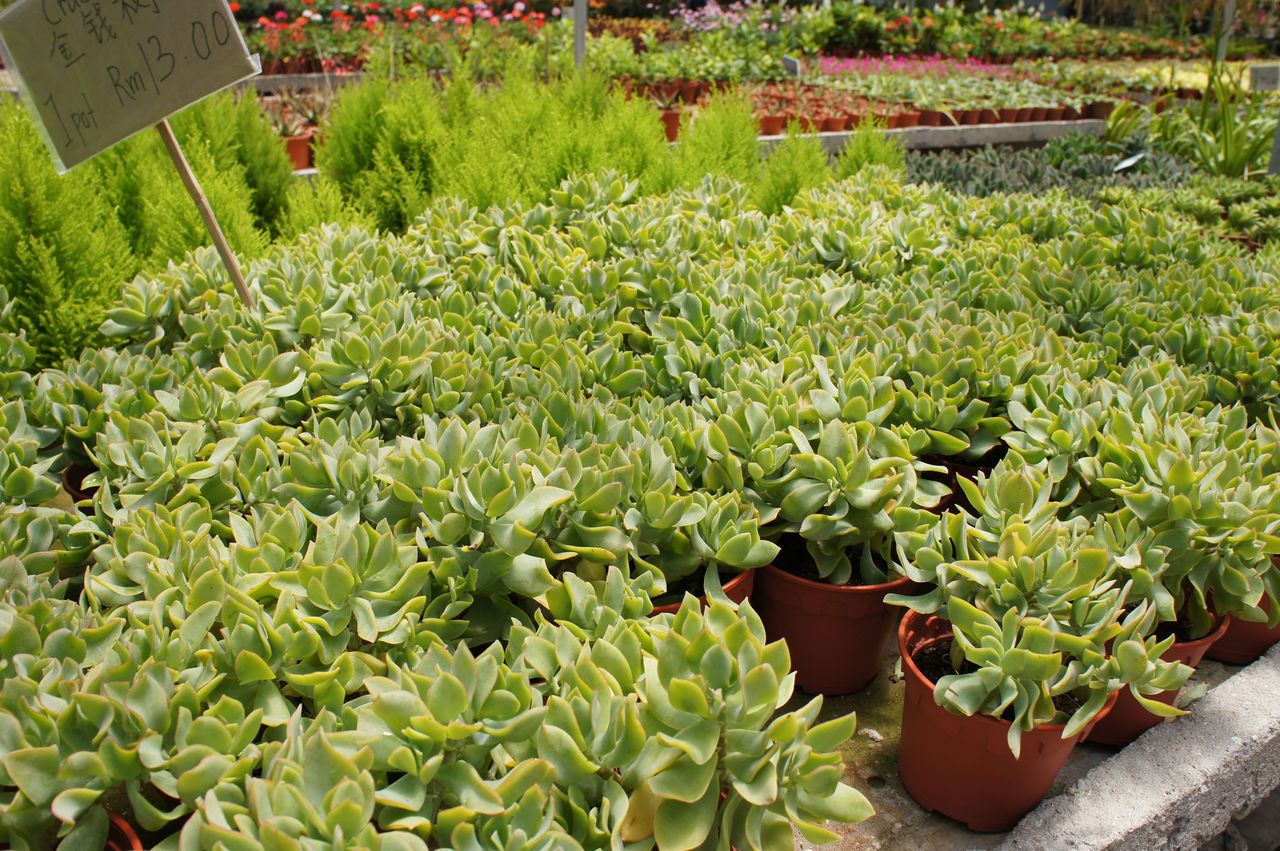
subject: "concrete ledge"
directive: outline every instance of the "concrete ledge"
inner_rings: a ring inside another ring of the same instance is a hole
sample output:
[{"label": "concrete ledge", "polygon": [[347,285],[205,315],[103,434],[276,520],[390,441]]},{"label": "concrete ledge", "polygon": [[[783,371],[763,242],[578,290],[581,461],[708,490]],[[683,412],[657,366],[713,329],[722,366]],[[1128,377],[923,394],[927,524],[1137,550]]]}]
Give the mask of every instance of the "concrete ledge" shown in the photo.
[{"label": "concrete ledge", "polygon": [[[990,145],[1019,145],[1036,144],[1074,133],[1100,136],[1105,132],[1106,122],[1102,120],[1086,120],[957,126],[951,127],[917,127],[886,130],[886,135],[898,139],[906,150],[922,150],[979,147]],[[824,132],[810,135],[819,139],[829,154],[838,155],[852,136],[852,132]],[[786,137],[780,135],[760,137],[761,153],[767,154]]]},{"label": "concrete ledge", "polygon": [[277,75],[260,75],[236,85],[236,89],[251,86],[259,93],[274,93],[282,91],[315,90],[339,87],[362,82],[366,75],[362,72],[348,72],[346,73],[320,73]]},{"label": "concrete ledge", "polygon": [[1225,830],[1231,820],[1251,812],[1280,782],[1280,644],[1262,658],[1222,683],[1193,705],[1191,714],[1157,726],[1093,770],[1069,792],[1048,800],[1022,820],[1001,847],[1013,851],[1051,847],[1087,851],[1144,851],[1151,849],[1193,851]]}]

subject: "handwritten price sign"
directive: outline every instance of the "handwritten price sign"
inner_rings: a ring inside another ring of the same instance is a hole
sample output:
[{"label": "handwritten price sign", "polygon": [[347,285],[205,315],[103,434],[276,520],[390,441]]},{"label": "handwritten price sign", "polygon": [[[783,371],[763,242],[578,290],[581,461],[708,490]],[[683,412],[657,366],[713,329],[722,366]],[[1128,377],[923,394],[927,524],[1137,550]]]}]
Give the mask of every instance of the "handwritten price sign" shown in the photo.
[{"label": "handwritten price sign", "polygon": [[258,73],[226,0],[20,0],[0,13],[0,53],[19,79],[19,87],[61,171],[65,171],[206,96]]}]

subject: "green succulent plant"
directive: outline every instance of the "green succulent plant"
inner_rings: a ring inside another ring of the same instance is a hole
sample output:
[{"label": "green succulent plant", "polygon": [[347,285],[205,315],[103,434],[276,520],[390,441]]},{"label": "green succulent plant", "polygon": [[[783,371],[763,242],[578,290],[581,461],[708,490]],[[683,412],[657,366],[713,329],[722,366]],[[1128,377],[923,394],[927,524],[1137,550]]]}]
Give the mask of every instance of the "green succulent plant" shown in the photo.
[{"label": "green succulent plant", "polygon": [[[991,476],[961,483],[978,516],[948,511],[927,533],[904,536],[908,577],[933,587],[918,598],[892,594],[885,600],[945,617],[952,626],[952,663],[957,673],[940,676],[934,687],[935,702],[961,715],[984,714],[1009,719],[1008,745],[1018,756],[1023,733],[1045,724],[1064,724],[1063,738],[1076,734],[1098,715],[1111,692],[1127,685],[1142,705],[1163,716],[1179,712],[1147,696],[1180,685],[1191,672],[1186,666],[1160,660],[1175,638],[1152,639],[1159,606],[1149,596],[1156,581],[1143,564],[1162,574],[1158,549],[1146,556],[1131,547],[1118,552],[1099,545],[1120,542],[1100,531],[1095,538],[1086,520],[1060,521],[1058,504],[1052,501],[1053,480],[1046,464],[1026,465],[1018,455],[1010,455]],[[1146,570],[1134,579],[1130,568]]]}]

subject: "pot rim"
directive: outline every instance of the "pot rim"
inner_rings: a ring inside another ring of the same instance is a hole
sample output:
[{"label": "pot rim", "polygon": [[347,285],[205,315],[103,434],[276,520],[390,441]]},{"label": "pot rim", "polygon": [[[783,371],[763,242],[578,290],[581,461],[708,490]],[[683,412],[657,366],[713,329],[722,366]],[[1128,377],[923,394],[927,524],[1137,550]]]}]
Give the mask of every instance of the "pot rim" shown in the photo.
[{"label": "pot rim", "polygon": [[[927,686],[931,695],[936,684],[923,675],[917,667],[911,654],[907,652],[905,647],[907,624],[913,617],[926,618],[934,617],[950,625],[949,621],[936,615],[926,615],[910,609],[902,619],[897,630],[898,646],[903,663],[904,675],[913,677]],[[1115,704],[1119,697],[1119,690],[1110,693],[1099,712],[1074,737],[1083,742],[1095,723]],[[945,706],[938,707],[958,718],[967,718],[979,723],[995,724],[1006,732],[1013,722],[983,714],[967,715],[952,712]],[[1039,725],[1029,730],[1024,730],[1023,735],[1033,734],[1041,731],[1057,733],[1057,738],[1062,738],[1061,733],[1066,728],[1066,723],[1060,724]],[[921,647],[943,639],[948,636],[937,636],[924,642]]]},{"label": "pot rim", "polygon": [[759,569],[762,573],[783,578],[800,586],[813,590],[827,590],[836,593],[846,593],[877,592],[902,586],[913,582],[909,577],[902,576],[889,582],[870,585],[834,585],[829,583],[810,580],[795,575],[771,563]]},{"label": "pot rim", "polygon": [[[738,572],[722,583],[721,590],[727,594],[731,588],[735,590],[753,580],[755,572],[763,568],[751,568]],[[676,613],[684,602],[683,594],[676,602],[653,606],[650,617],[666,613]],[[709,603],[705,593],[700,595],[694,595],[696,599],[701,600],[704,606]],[[689,590],[684,594],[691,594]]]},{"label": "pot rim", "polygon": [[1176,641],[1171,645],[1170,650],[1174,648],[1193,648],[1202,645],[1208,646],[1220,639],[1230,626],[1233,620],[1232,614],[1220,615],[1214,612],[1214,617],[1219,620],[1216,627],[1209,633],[1201,638],[1183,642]]}]

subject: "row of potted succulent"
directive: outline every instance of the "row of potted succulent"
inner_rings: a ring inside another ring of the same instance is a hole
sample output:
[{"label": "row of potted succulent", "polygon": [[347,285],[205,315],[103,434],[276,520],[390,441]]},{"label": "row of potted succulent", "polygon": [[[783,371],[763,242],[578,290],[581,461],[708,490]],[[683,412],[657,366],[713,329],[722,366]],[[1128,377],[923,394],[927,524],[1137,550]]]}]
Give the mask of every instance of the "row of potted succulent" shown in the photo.
[{"label": "row of potted succulent", "polygon": [[[1274,345],[1274,326],[1255,319],[1277,306],[1268,271],[1230,245],[1197,240],[1198,223],[1127,200],[1105,209],[1059,196],[965,199],[878,173],[805,197],[773,219],[751,210],[745,188],[720,180],[650,200],[617,175],[569,180],[548,204],[479,210],[442,200],[403,238],[335,227],[316,232],[250,267],[262,314],[241,311],[210,251],[126,287],[106,330],[132,342],[26,378],[5,371],[24,401],[7,413],[5,504],[28,534],[4,536],[11,562],[2,603],[18,622],[4,718],[50,682],[118,729],[101,749],[35,711],[5,777],[0,819],[7,838],[98,825],[102,794],[123,783],[135,822],[151,831],[181,824],[185,843],[212,846],[264,822],[298,837],[391,833],[411,845],[426,830],[466,830],[442,814],[460,806],[479,832],[538,818],[586,842],[614,835],[691,848],[716,829],[739,847],[762,847],[796,819],[813,839],[816,819],[867,815],[861,800],[833,785],[847,723],[813,728],[816,707],[779,720],[765,754],[802,774],[757,773],[759,734],[795,679],[813,690],[857,688],[815,681],[798,638],[787,661],[746,608],[735,616],[722,601],[645,621],[662,589],[705,588],[771,562],[752,593],[770,636],[788,564],[833,588],[859,583],[949,615],[952,641],[978,670],[941,674],[932,697],[962,714],[1014,712],[1002,735],[1019,741],[1069,718],[1084,730],[1113,691],[1164,692],[1186,671],[1165,661],[1157,624],[1185,613],[1203,627],[1209,592],[1220,611],[1257,621],[1275,586],[1270,452],[1277,442],[1258,417],[1277,395],[1277,377],[1246,354]],[[69,462],[91,463],[90,497],[75,508],[40,506]],[[54,788],[34,780],[51,758],[77,767]],[[340,783],[361,817],[323,818]],[[93,551],[81,595],[57,575]],[[481,714],[450,729],[437,710],[462,703]],[[1032,590],[1038,576],[1072,589],[1061,600]],[[1203,332],[1210,328],[1240,351],[1224,361]],[[537,805],[518,810],[509,790],[538,788]],[[589,718],[619,718],[601,739],[586,736]],[[721,676],[741,679],[741,696],[722,703]],[[546,735],[516,735],[541,707]],[[1072,690],[1085,702],[1068,713],[1051,700]],[[900,569],[924,587],[884,589]],[[291,781],[312,801],[279,804]],[[111,705],[127,701],[147,711],[115,718]],[[792,733],[824,756],[803,759]],[[314,797],[300,777],[325,778]]]}]

